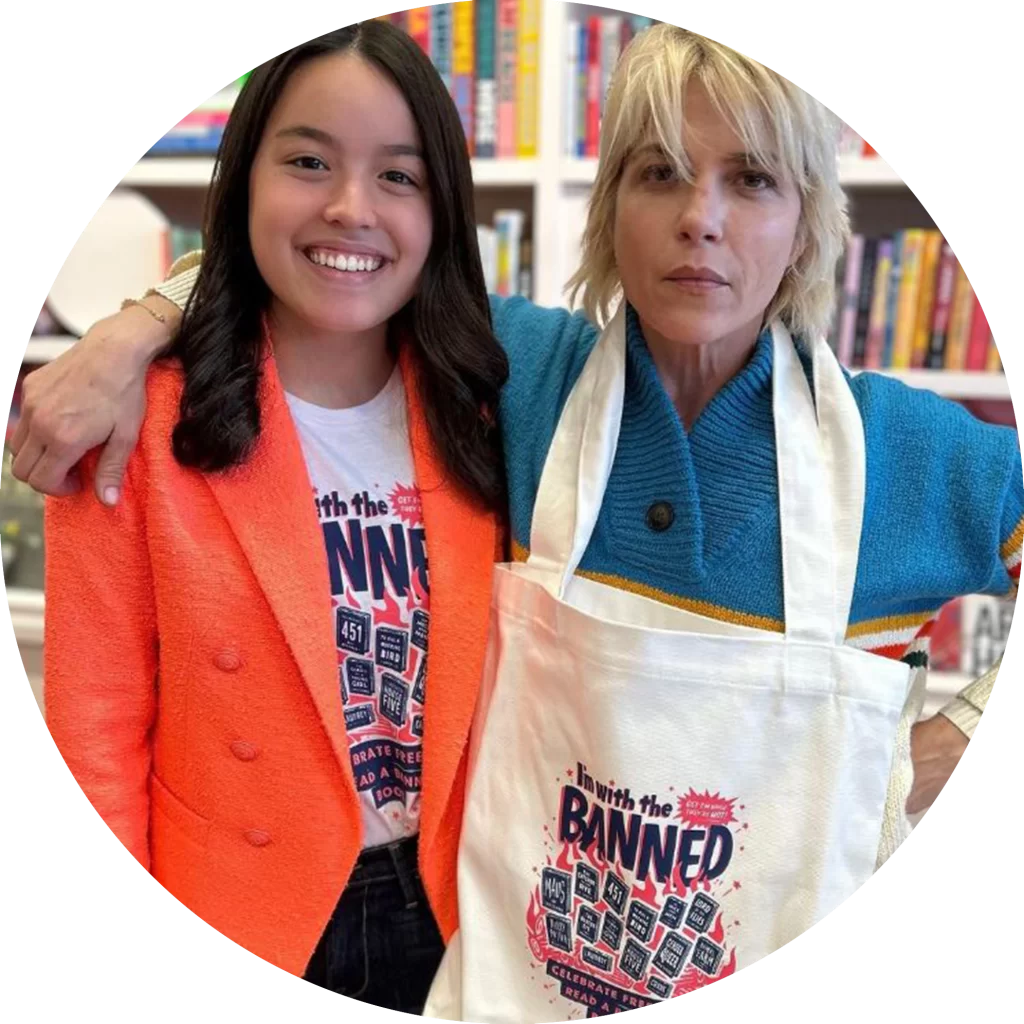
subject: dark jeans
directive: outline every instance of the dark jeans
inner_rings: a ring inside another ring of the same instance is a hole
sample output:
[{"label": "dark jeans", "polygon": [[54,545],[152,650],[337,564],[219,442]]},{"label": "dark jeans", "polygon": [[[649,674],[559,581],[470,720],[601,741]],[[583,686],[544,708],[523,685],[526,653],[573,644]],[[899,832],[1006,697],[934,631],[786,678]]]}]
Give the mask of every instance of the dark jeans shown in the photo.
[{"label": "dark jeans", "polygon": [[334,992],[387,1008],[419,1015],[445,948],[427,900],[417,866],[417,842],[415,838],[363,851],[325,931],[307,967],[305,979]]}]

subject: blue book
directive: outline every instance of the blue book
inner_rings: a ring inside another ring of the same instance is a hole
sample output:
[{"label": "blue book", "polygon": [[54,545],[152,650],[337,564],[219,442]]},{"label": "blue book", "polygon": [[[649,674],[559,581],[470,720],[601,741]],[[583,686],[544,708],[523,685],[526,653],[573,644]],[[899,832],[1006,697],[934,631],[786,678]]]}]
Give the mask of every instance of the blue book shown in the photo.
[{"label": "blue book", "polygon": [[884,342],[881,363],[881,368],[890,368],[892,364],[892,358],[898,302],[902,271],[904,235],[904,231],[898,231],[893,236],[893,243],[892,262],[886,299],[886,316]]},{"label": "blue book", "polygon": [[439,4],[430,8],[430,17],[429,56],[451,95],[452,89],[452,4]]},{"label": "blue book", "polygon": [[497,103],[496,57],[497,35],[496,31],[497,7],[496,0],[477,0],[475,7],[475,71],[476,83],[475,126],[475,155],[479,157],[494,157],[496,153],[497,131]]}]

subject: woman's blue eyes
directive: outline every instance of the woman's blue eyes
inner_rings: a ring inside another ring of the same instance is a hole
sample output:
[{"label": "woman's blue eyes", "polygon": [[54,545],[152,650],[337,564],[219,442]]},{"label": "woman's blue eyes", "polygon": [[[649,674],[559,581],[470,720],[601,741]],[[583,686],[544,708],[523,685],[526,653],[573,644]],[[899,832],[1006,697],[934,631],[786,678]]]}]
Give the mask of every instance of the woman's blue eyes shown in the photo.
[{"label": "woman's blue eyes", "polygon": [[[738,183],[745,189],[752,191],[760,191],[777,187],[776,181],[769,173],[758,171],[743,171],[737,177]],[[644,168],[641,173],[641,179],[647,182],[661,184],[673,182],[678,180],[675,170],[670,164],[653,164]]]}]

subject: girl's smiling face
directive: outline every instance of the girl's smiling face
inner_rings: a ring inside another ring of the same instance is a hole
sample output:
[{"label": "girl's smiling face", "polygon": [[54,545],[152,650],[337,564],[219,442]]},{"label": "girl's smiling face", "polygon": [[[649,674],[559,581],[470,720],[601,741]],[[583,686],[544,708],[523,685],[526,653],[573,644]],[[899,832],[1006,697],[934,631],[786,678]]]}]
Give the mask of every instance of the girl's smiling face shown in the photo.
[{"label": "girl's smiling face", "polygon": [[432,223],[428,176],[416,123],[400,91],[386,75],[355,53],[316,58],[299,68],[288,81],[267,122],[250,174],[249,235],[255,262],[272,295],[272,314],[281,323],[319,336],[362,335],[383,339],[388,320],[415,295],[432,242]]}]

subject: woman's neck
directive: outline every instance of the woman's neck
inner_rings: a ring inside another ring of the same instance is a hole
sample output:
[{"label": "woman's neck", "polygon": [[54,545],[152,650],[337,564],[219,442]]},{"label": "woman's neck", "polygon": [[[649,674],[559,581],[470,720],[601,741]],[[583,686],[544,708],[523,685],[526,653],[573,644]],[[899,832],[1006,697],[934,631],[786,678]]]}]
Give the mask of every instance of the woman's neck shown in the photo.
[{"label": "woman's neck", "polygon": [[749,361],[756,346],[759,331],[756,324],[714,341],[701,344],[682,344],[664,337],[641,321],[641,327],[660,379],[686,430],[690,431],[704,409],[714,397]]},{"label": "woman's neck", "polygon": [[342,333],[320,330],[300,320],[278,306],[273,306],[268,316],[278,374],[285,391],[302,400],[325,408],[340,409],[356,407],[370,401],[384,388],[394,369],[394,356],[387,345],[387,323],[367,331]]}]

